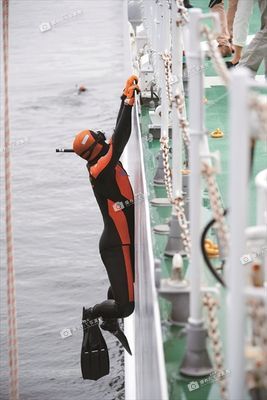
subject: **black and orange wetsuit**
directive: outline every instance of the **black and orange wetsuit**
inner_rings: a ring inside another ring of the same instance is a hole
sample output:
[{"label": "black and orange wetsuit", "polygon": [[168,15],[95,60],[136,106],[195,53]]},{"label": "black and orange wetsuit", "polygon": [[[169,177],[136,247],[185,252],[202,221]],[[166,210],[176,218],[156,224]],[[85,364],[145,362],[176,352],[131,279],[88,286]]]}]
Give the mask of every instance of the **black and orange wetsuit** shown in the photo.
[{"label": "black and orange wetsuit", "polygon": [[121,105],[117,120],[116,127],[109,144],[105,144],[104,148],[100,157],[94,165],[87,164],[91,183],[97,201],[103,217],[104,225],[104,230],[100,239],[99,246],[101,257],[107,271],[111,286],[108,292],[108,299],[93,307],[93,312],[95,317],[111,318],[117,318],[126,317],[132,313],[134,308],[134,198],[132,189],[128,175],[119,159],[129,139],[131,132],[131,114],[132,106],[124,104],[125,95],[123,96]]}]

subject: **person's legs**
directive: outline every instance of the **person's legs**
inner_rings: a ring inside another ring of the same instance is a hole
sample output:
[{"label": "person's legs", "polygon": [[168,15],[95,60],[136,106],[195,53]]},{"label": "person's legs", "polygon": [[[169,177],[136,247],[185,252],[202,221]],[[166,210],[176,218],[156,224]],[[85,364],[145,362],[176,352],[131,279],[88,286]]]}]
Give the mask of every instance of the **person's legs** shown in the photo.
[{"label": "person's legs", "polygon": [[228,0],[227,18],[227,25],[230,38],[230,42],[232,40],[233,34],[233,27],[235,16],[235,12],[236,14],[238,0]]},{"label": "person's legs", "polygon": [[97,304],[92,308],[94,318],[101,317],[105,319],[122,318],[129,316],[134,310],[134,288],[133,284],[134,278],[134,262],[130,246],[126,245],[103,250],[101,252],[101,257],[107,271],[111,286],[108,291],[108,299],[99,304]]},{"label": "person's legs", "polygon": [[246,2],[239,0],[237,6],[234,22],[233,29],[233,39],[234,55],[231,61],[234,64],[238,63],[241,57],[243,48],[246,44],[246,41],[248,33],[249,21],[252,11],[254,3],[254,0],[246,0]]},{"label": "person's legs", "polygon": [[261,30],[266,29],[267,25],[267,0],[258,0],[260,10],[261,14]]},{"label": "person's legs", "polygon": [[252,71],[255,76],[262,61],[267,59],[267,0],[258,0],[260,8],[261,14],[261,31],[257,32],[253,39],[249,45],[244,51],[239,64],[240,66],[244,66],[248,68]]},{"label": "person's legs", "polygon": [[224,7],[224,3],[222,0],[222,2],[211,7],[212,12],[216,12],[220,15],[219,16],[221,27],[221,32],[216,39],[217,39],[219,50],[220,51],[222,56],[226,57],[232,54],[231,47],[229,40],[230,36],[228,31],[227,24],[226,16]]}]

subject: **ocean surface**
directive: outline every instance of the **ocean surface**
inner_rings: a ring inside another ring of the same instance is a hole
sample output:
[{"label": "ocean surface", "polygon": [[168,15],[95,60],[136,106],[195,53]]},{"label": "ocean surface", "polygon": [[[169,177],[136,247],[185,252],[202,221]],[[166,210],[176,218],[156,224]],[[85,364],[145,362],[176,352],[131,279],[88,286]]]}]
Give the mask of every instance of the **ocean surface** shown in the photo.
[{"label": "ocean surface", "polygon": [[[85,162],[73,154],[59,154],[54,151],[58,147],[70,148],[75,134],[86,128],[106,130],[108,137],[112,134],[120,101],[119,97],[123,88],[123,53],[122,0],[10,0],[10,66],[9,70],[10,88],[10,122],[12,137],[13,190],[13,213],[19,347],[20,400],[93,400],[124,399],[123,356],[121,349],[112,337],[105,335],[110,351],[111,373],[97,382],[83,381],[80,369],[80,351],[82,336],[80,328],[82,305],[88,306],[104,299],[108,285],[107,277],[98,252],[98,242],[103,226],[101,217],[89,183]],[[6,261],[5,254],[3,160],[3,121],[1,117],[1,292],[1,343],[0,400],[8,400],[7,318],[6,313]],[[66,339],[61,339],[60,332],[64,327],[77,328],[76,334]],[[88,90],[78,96],[76,85],[84,85]],[[40,27],[49,30],[41,32],[39,24],[50,23]]]}]

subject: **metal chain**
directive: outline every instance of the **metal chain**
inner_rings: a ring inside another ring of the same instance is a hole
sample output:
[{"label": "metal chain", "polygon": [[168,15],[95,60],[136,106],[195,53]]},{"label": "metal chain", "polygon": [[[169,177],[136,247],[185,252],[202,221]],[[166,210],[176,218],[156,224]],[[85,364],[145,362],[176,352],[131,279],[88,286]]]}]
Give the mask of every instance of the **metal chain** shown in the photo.
[{"label": "metal chain", "polygon": [[172,181],[172,175],[170,166],[169,161],[169,150],[170,152],[169,143],[169,138],[167,137],[162,137],[161,139],[160,137],[160,142],[162,153],[163,158],[164,176],[165,185],[169,201],[172,203],[173,196]]},{"label": "metal chain", "polygon": [[169,137],[162,137],[160,140],[163,159],[164,177],[165,185],[167,193],[168,198],[170,203],[174,205],[176,211],[178,222],[182,230],[181,236],[186,254],[190,259],[191,245],[191,241],[189,229],[189,224],[186,218],[184,207],[184,202],[182,197],[177,197],[173,198],[172,176],[169,161]]},{"label": "metal chain", "polygon": [[[178,222],[182,230],[181,236],[186,254],[190,258],[191,246],[191,242],[189,228],[189,224],[186,218],[185,213],[184,206],[184,202],[182,197],[173,198],[172,177],[171,170],[169,162],[169,137],[162,137],[160,140],[162,153],[163,157],[164,177],[165,185],[167,193],[168,198],[170,203],[174,205],[178,220]],[[165,51],[161,56],[164,62],[165,80],[167,96],[168,97],[170,108],[173,102],[175,102],[177,109],[179,124],[182,130],[183,137],[184,141],[187,146],[189,145],[188,127],[188,123],[183,116],[183,103],[184,99],[182,96],[173,98],[171,88],[171,67],[172,63],[171,56],[169,52]]]},{"label": "metal chain", "polygon": [[190,140],[188,128],[189,124],[187,120],[184,116],[184,106],[185,100],[183,95],[178,93],[173,97],[171,89],[171,69],[172,61],[170,53],[164,52],[161,56],[164,62],[165,78],[166,86],[166,90],[169,102],[169,106],[171,107],[173,102],[175,104],[177,111],[178,119],[184,143],[189,151]]},{"label": "metal chain", "polygon": [[[224,360],[222,352],[222,342],[219,329],[219,324],[217,316],[217,311],[218,303],[211,294],[205,292],[203,299],[203,305],[207,308],[208,322],[208,332],[211,342],[212,350],[214,355],[214,359],[215,367],[217,371],[224,371]],[[227,400],[228,397],[227,392],[227,384],[224,376],[218,383],[220,387],[221,397],[223,400]]]},{"label": "metal chain", "polygon": [[171,86],[170,82],[171,80],[171,64],[172,64],[170,52],[166,51],[160,55],[164,63],[165,78],[166,90],[169,103],[170,108],[172,103]]},{"label": "metal chain", "polygon": [[177,18],[176,22],[177,26],[181,25],[182,26],[188,23],[188,11],[186,7],[184,5],[184,1],[182,0],[176,0],[177,10]]},{"label": "metal chain", "polygon": [[260,387],[267,388],[267,315],[264,300],[258,299],[251,299],[247,302],[248,310],[248,315],[250,316],[253,326],[253,336],[254,344],[260,348],[262,355],[261,360],[256,360],[255,365],[255,371],[257,376],[255,376],[255,380]]},{"label": "metal chain", "polygon": [[179,123],[179,127],[180,126],[183,139],[184,142],[187,148],[189,149],[190,143],[189,131],[188,129],[189,125],[188,121],[184,116],[184,101],[185,103],[184,95],[180,94],[176,94],[174,98],[174,101],[177,111]]},{"label": "metal chain", "polygon": [[174,203],[175,209],[177,214],[178,222],[182,230],[181,236],[184,247],[184,249],[186,253],[188,258],[190,259],[191,249],[191,241],[189,227],[189,223],[186,218],[184,207],[184,201],[182,197],[175,197],[174,199]]},{"label": "metal chain", "polygon": [[213,214],[213,216],[216,222],[215,228],[217,228],[220,245],[224,250],[226,256],[228,249],[228,229],[224,215],[224,210],[221,204],[221,200],[218,188],[215,177],[215,169],[206,163],[202,163],[202,173],[206,181],[210,200],[211,207]]}]

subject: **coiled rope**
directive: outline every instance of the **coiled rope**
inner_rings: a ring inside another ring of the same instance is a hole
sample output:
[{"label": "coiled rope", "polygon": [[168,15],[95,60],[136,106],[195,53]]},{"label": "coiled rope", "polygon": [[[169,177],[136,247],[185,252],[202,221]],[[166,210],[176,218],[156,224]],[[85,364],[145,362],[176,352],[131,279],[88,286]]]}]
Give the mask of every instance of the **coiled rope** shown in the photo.
[{"label": "coiled rope", "polygon": [[4,74],[4,125],[5,163],[5,201],[6,225],[7,273],[7,300],[8,322],[8,336],[9,358],[9,376],[10,380],[9,389],[9,396],[10,400],[19,400],[18,370],[18,348],[17,333],[16,310],[15,279],[14,267],[13,248],[12,215],[12,196],[11,173],[10,137],[9,114],[8,80],[8,49],[9,45],[8,36],[9,0],[2,0],[3,22],[3,52]]}]

